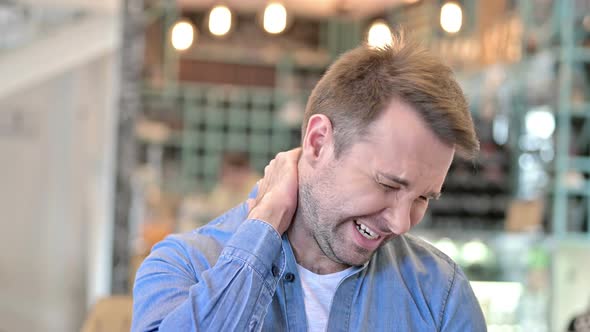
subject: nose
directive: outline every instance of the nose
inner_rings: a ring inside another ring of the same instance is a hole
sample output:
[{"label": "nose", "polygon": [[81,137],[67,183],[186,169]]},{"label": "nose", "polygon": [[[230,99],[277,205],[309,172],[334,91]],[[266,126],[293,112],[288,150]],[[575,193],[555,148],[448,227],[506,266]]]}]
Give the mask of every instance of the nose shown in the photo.
[{"label": "nose", "polygon": [[404,202],[399,202],[398,200],[397,204],[394,204],[386,208],[383,212],[383,216],[387,224],[388,229],[392,232],[399,235],[408,232],[412,226],[411,219],[411,204]]}]

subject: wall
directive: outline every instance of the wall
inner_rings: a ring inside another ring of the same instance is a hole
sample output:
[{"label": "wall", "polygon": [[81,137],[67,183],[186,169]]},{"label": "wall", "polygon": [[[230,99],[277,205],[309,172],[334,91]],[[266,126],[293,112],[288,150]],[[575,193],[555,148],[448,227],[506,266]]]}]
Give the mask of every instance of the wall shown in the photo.
[{"label": "wall", "polygon": [[39,83],[0,99],[0,205],[0,319],[2,331],[78,331],[86,312],[86,305],[110,291],[109,279],[104,277],[110,275],[110,228],[112,224],[112,187],[115,108],[116,54],[111,51]]}]

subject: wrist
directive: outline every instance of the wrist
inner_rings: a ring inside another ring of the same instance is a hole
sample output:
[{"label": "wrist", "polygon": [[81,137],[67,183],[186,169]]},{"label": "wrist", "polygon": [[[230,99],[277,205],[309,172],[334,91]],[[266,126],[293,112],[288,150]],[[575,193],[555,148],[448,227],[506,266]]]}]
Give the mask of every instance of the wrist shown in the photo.
[{"label": "wrist", "polygon": [[248,219],[255,219],[263,221],[274,227],[281,235],[285,230],[281,225],[288,225],[293,214],[294,209],[284,204],[277,204],[277,202],[273,202],[271,193],[267,193],[256,206],[254,206],[248,215]]}]

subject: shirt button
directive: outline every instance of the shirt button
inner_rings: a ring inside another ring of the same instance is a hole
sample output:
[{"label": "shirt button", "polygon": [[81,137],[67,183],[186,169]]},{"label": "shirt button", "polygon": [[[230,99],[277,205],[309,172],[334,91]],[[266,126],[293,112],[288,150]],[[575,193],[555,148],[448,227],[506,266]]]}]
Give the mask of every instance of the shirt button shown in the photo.
[{"label": "shirt button", "polygon": [[278,267],[276,265],[272,265],[272,273],[274,277],[277,277],[279,273],[280,272]]},{"label": "shirt button", "polygon": [[288,282],[293,282],[295,278],[294,274],[289,272],[288,274],[287,272],[284,279]]}]

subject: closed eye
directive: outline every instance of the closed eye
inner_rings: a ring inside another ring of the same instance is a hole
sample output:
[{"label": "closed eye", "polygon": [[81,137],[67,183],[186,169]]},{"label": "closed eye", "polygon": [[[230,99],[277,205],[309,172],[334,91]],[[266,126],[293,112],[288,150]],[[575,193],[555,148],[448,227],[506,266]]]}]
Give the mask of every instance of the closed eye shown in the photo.
[{"label": "closed eye", "polygon": [[389,191],[398,190],[399,188],[400,187],[393,186],[379,182],[379,185],[384,189],[387,191]]}]

